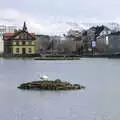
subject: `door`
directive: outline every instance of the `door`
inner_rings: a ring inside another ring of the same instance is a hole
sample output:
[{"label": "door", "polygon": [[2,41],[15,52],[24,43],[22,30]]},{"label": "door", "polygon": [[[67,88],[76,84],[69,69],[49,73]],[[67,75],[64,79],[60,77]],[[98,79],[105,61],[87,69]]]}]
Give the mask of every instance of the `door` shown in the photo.
[{"label": "door", "polygon": [[22,54],[26,54],[26,49],[24,48],[22,48]]}]

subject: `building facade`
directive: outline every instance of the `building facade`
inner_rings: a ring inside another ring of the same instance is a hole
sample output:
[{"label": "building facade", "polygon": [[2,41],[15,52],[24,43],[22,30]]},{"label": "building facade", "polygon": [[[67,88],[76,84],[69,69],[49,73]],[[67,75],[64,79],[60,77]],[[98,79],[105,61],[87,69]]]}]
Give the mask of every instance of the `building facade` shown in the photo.
[{"label": "building facade", "polygon": [[120,32],[113,32],[115,33],[111,33],[107,35],[104,35],[97,37],[97,42],[96,40],[97,45],[98,46],[96,46],[99,51],[103,53],[114,54],[120,53]]},{"label": "building facade", "polygon": [[3,53],[4,49],[4,43],[3,38],[3,34],[7,32],[8,33],[14,33],[14,31],[18,28],[16,26],[12,26],[0,25],[0,53]]},{"label": "building facade", "polygon": [[13,33],[7,33],[3,34],[4,46],[4,54],[19,55],[24,55],[35,54],[36,52],[36,43],[35,34],[33,33],[29,33],[27,30],[26,24],[24,21],[24,25],[22,30],[16,31]]},{"label": "building facade", "polygon": [[44,52],[48,50],[49,46],[50,38],[48,35],[38,35],[34,36],[36,37],[36,53],[39,54],[44,51]]}]

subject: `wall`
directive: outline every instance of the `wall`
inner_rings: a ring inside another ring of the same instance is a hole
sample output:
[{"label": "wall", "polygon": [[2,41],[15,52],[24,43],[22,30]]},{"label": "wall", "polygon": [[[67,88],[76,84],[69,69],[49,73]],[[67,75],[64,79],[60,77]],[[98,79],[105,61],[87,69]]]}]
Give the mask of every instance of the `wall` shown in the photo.
[{"label": "wall", "polygon": [[115,53],[119,52],[120,54],[120,35],[110,35],[109,38],[109,43],[108,47],[107,52],[115,52]]},{"label": "wall", "polygon": [[[106,41],[106,36],[99,36],[96,41],[96,47],[99,52],[105,52],[107,48]],[[109,38],[108,37],[108,39],[109,39]]]},{"label": "wall", "polygon": [[45,50],[44,51],[48,48],[50,40],[50,37],[47,35],[36,35],[36,53],[40,53],[41,50]]},{"label": "wall", "polygon": [[[35,54],[35,50],[36,52],[35,47],[36,46],[15,46],[13,47],[12,48],[13,54],[22,54],[22,49],[25,48],[26,50],[26,54]],[[16,48],[19,48],[19,53],[16,52]],[[29,48],[31,48],[31,53],[29,53]]]},{"label": "wall", "polygon": [[2,37],[0,37],[0,53],[3,53],[4,51],[4,43]]},{"label": "wall", "polygon": [[110,34],[109,36],[108,34],[108,45],[106,42],[106,36],[101,36],[97,38],[97,44],[96,48],[101,52],[108,53],[112,53],[110,54],[115,53],[120,53],[120,35],[114,35]]},{"label": "wall", "polygon": [[[15,54],[22,54],[22,49],[25,48],[26,50],[26,54],[35,54],[36,52],[36,41],[25,41],[25,45],[22,44],[23,41],[22,40],[20,41],[13,41],[12,46],[13,44],[12,49],[12,53]],[[19,53],[16,52],[16,49],[19,48]],[[29,48],[31,48],[31,53],[29,53]],[[15,44],[18,42],[19,42],[19,45]]]}]

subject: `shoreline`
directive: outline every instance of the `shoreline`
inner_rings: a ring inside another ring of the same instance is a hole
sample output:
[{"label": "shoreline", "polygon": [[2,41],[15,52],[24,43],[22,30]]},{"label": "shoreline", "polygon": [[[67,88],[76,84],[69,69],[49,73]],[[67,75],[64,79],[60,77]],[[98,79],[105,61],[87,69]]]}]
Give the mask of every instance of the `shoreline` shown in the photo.
[{"label": "shoreline", "polygon": [[53,55],[55,56],[51,55],[42,56],[38,55],[34,54],[35,55],[8,55],[0,54],[0,58],[11,59],[26,59],[41,60],[80,60],[80,58],[109,58],[107,59],[118,58],[119,59],[120,58],[120,54],[104,54],[92,55],[88,54],[80,55],[70,55],[72,56],[68,55]]},{"label": "shoreline", "polygon": [[80,60],[80,57],[35,57],[37,58],[32,58],[35,60]]}]

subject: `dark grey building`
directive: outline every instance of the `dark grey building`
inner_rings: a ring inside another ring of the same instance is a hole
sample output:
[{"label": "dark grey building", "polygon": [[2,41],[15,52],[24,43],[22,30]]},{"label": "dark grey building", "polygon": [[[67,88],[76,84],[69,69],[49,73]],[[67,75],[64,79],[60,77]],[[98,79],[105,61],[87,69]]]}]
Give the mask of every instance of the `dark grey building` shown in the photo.
[{"label": "dark grey building", "polygon": [[49,47],[50,37],[47,35],[36,35],[36,53],[41,53],[47,51],[48,47]]},{"label": "dark grey building", "polygon": [[111,30],[107,27],[103,25],[100,26],[92,27],[91,28],[87,30],[88,41],[94,41],[95,40],[96,42],[96,38],[99,36],[106,35],[111,33]]},{"label": "dark grey building", "polygon": [[51,48],[52,49],[54,50],[57,49],[58,46],[61,42],[61,36],[50,36],[50,40],[52,45]]},{"label": "dark grey building", "polygon": [[106,35],[104,35],[97,37],[97,42],[96,40],[97,44],[97,47],[95,48],[99,49],[97,50],[103,53],[107,53],[114,54],[120,53],[120,32],[116,32]]}]

